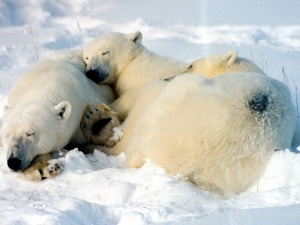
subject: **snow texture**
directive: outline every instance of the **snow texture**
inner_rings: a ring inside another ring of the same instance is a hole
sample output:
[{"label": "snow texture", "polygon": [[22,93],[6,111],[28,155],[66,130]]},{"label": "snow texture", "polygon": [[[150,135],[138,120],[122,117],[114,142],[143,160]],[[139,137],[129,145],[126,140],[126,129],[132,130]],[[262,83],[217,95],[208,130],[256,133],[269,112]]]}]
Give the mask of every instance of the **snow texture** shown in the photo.
[{"label": "snow texture", "polygon": [[[146,0],[142,1],[132,0],[125,1],[117,0],[77,0],[69,1],[1,0],[0,5],[0,106],[5,106],[9,92],[16,80],[37,62],[38,58],[44,58],[55,50],[68,49],[81,49],[94,38],[107,32],[115,31],[129,33],[139,30],[143,33],[145,46],[154,52],[189,62],[207,55],[226,52],[235,49],[241,56],[251,59],[270,76],[286,82],[292,92],[295,105],[297,94],[296,89],[299,85],[300,39],[300,2],[295,0],[240,1],[194,0],[185,1],[175,0]],[[149,163],[138,169],[129,169],[124,167],[125,155],[108,156],[98,151],[86,156],[76,149],[69,151],[65,157],[65,166],[62,174],[53,179],[37,182],[26,181],[20,173],[13,173],[7,168],[5,150],[0,149],[0,212],[1,224],[19,225],[32,224],[77,224],[122,225],[133,224],[137,225],[156,224],[164,225],[223,224],[242,224],[246,225],[259,224],[284,224],[295,225],[300,223],[300,156],[296,149],[275,152],[263,175],[246,191],[238,196],[225,200],[193,187],[180,176],[174,177],[167,175],[163,169]],[[122,136],[121,130],[116,129],[116,139]],[[0,124],[4,114],[0,110]]]}]

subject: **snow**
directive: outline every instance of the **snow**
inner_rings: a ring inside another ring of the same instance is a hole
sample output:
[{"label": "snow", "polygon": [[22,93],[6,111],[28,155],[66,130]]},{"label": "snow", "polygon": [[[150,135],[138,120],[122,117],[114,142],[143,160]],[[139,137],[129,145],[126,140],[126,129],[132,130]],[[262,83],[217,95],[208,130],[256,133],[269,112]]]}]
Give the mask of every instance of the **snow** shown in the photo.
[{"label": "snow", "polygon": [[[143,42],[146,47],[154,52],[190,62],[204,56],[236,49],[241,56],[251,59],[263,69],[269,76],[283,80],[282,67],[287,77],[287,81],[295,102],[296,92],[300,80],[298,74],[300,58],[300,20],[298,15],[300,4],[297,0],[260,1],[256,0],[246,1],[231,0],[222,2],[215,0],[205,1],[191,0],[187,1],[173,0],[146,0],[142,1],[132,0],[125,1],[117,0],[110,1],[100,0],[47,1],[23,0],[1,0],[0,5],[0,107],[5,106],[9,92],[16,80],[27,70],[36,63],[38,58],[44,58],[55,50],[68,49],[81,49],[89,42],[99,35],[113,31],[128,33],[140,30],[144,37]],[[197,189],[179,176],[173,177],[166,174],[163,169],[149,163],[138,169],[129,169],[124,167],[125,155],[108,156],[98,151],[86,156],[76,149],[69,151],[65,157],[65,167],[62,174],[53,179],[37,182],[26,181],[21,173],[13,173],[6,167],[6,154],[4,149],[0,149],[0,212],[1,224],[19,225],[30,224],[113,224],[128,225],[159,224],[164,225],[179,224],[246,224],[299,224],[300,214],[300,155],[295,149],[275,152],[264,173],[250,188],[240,195],[225,199]],[[0,118],[1,124],[3,115],[1,109]],[[119,130],[116,137],[122,135]]]}]

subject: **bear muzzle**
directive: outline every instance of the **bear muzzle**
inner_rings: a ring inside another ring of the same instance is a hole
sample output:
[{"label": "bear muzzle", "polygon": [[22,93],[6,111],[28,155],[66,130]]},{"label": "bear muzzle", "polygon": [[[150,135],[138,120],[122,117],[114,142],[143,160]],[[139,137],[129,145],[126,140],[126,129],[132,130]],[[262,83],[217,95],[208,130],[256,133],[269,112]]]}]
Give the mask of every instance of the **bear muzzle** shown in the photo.
[{"label": "bear muzzle", "polygon": [[11,144],[8,149],[7,152],[9,153],[7,156],[7,165],[11,170],[16,171],[22,171],[26,169],[27,169],[30,164],[31,161],[29,161],[28,157],[26,154],[26,152],[28,152],[27,148],[25,148],[25,146],[19,143],[17,144]]},{"label": "bear muzzle", "polygon": [[22,164],[22,160],[19,159],[15,157],[12,156],[11,155],[7,161],[7,164],[10,169],[14,171],[19,171],[20,169]]},{"label": "bear muzzle", "polygon": [[261,114],[267,110],[267,108],[270,104],[271,103],[268,95],[263,93],[257,93],[248,101],[247,106],[254,112]]},{"label": "bear muzzle", "polygon": [[100,70],[91,69],[86,72],[87,79],[88,78],[96,83],[100,83],[105,80],[107,79],[109,74],[106,71]]}]

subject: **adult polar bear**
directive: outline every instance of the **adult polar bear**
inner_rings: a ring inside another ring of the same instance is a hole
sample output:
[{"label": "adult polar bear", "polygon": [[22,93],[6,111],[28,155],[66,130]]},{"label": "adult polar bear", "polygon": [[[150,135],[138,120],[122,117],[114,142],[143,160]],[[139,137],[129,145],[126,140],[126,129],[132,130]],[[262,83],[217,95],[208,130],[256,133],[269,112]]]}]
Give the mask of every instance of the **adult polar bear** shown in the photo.
[{"label": "adult polar bear", "polygon": [[[48,59],[41,61],[17,81],[9,95],[8,103],[4,115],[2,131],[2,137],[3,147],[7,152],[7,159],[8,167],[15,171],[19,170],[23,171],[28,168],[34,157],[38,155],[44,154],[61,149],[68,144],[84,144],[87,142],[80,128],[80,122],[84,113],[86,106],[101,103],[109,104],[114,100],[114,96],[110,87],[103,85],[98,85],[84,77],[85,66],[82,60],[82,52],[78,51],[67,51],[55,55]],[[48,175],[44,174],[38,174],[38,178],[33,177],[34,180]],[[49,171],[38,171],[44,173]]]},{"label": "adult polar bear", "polygon": [[125,119],[132,106],[137,94],[144,85],[152,81],[166,78],[183,73],[188,68],[188,64],[171,58],[160,56],[148,50],[141,44],[142,40],[142,33],[138,31],[130,34],[114,33],[109,33],[98,38],[97,38],[89,44],[83,52],[83,59],[87,65],[86,72],[87,77],[98,83],[105,84],[113,84],[117,95],[118,99],[109,106],[118,113],[121,120]]}]

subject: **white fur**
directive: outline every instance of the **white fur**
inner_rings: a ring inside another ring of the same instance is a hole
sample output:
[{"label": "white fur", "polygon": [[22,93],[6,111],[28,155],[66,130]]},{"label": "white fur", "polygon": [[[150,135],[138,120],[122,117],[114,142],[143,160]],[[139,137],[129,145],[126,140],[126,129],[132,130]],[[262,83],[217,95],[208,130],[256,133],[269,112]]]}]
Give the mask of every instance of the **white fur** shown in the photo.
[{"label": "white fur", "polygon": [[[232,72],[253,72],[265,75],[263,71],[251,61],[247,59],[238,56],[237,51],[231,51],[226,53],[204,57],[192,62],[187,70],[188,73],[193,73],[200,74],[208,78],[216,77]],[[134,104],[133,105],[129,114],[123,125],[124,135],[122,141],[117,144],[112,151],[114,154],[118,154],[124,150],[128,144],[128,142],[132,136],[132,131],[136,124],[136,121],[144,110],[159,96],[164,89],[168,82],[157,80],[158,81],[153,81],[143,87],[139,93]]]},{"label": "white fur", "polygon": [[[235,73],[211,79],[207,79],[198,75],[182,75],[169,82],[158,97],[141,113],[132,131],[132,135],[125,150],[127,157],[127,166],[132,167],[139,167],[147,160],[166,169],[169,173],[175,175],[179,173],[187,177],[201,189],[223,193],[233,193],[238,194],[244,190],[260,175],[274,150],[289,148],[295,129],[295,114],[288,88],[278,81],[256,73]],[[246,103],[258,93],[263,93],[268,95],[269,101],[266,111],[260,114],[249,109]]]},{"label": "white fur", "polygon": [[[203,189],[220,193],[239,193],[247,188],[250,183],[260,175],[271,154],[277,149],[290,148],[291,138],[295,129],[295,114],[289,91],[282,83],[268,77],[254,64],[249,60],[238,57],[236,52],[230,52],[225,54],[207,57],[194,62],[189,70],[193,69],[194,73],[200,72],[207,77],[217,77],[212,79],[206,79],[202,76],[186,74],[177,77],[169,81],[154,81],[145,86],[139,94],[124,124],[124,137],[110,152],[117,154],[124,150],[127,155],[127,167],[141,167],[147,159],[164,168],[173,175],[180,174],[187,177],[199,187]],[[271,103],[262,116],[250,110],[247,103],[256,93],[267,93]],[[234,73],[225,75],[231,68]]]},{"label": "white fur", "polygon": [[[203,75],[208,78],[212,78],[229,73],[238,72],[242,72],[249,71],[259,73],[263,75],[266,75],[259,67],[249,60],[238,56],[237,51],[232,51],[222,54],[214,55],[205,57],[197,60],[192,63],[189,68],[186,72],[189,73],[198,73]],[[295,148],[300,145],[300,122],[297,121],[296,130],[293,139],[292,144]]]},{"label": "white fur", "polygon": [[243,57],[239,57],[236,51],[232,51],[222,54],[214,55],[205,57],[197,60],[192,63],[186,72],[189,73],[194,73],[201,74],[207,78],[211,78],[215,77],[229,73],[238,72],[243,72],[247,71],[255,72],[264,75],[266,75],[259,67],[249,60]]},{"label": "white fur", "polygon": [[4,116],[2,137],[3,147],[7,152],[7,157],[14,157],[22,160],[21,170],[25,170],[35,156],[63,148],[66,144],[84,144],[86,141],[84,136],[80,129],[79,125],[86,106],[89,104],[104,103],[108,104],[114,100],[112,91],[109,87],[104,85],[100,86],[87,79],[84,74],[84,70],[85,66],[82,60],[82,52],[78,51],[66,51],[68,52],[59,53],[45,60],[41,61],[17,81],[10,94]]},{"label": "white fur", "polygon": [[148,50],[141,44],[142,40],[142,36],[141,32],[137,32],[130,34],[114,33],[110,33],[96,39],[87,46],[83,53],[83,58],[87,66],[87,71],[95,70],[102,74],[105,78],[100,83],[114,84],[118,98],[111,106],[114,110],[118,112],[121,119],[125,119],[133,104],[139,90],[146,84],[152,81],[167,78],[184,72],[188,68],[188,64],[180,61],[158,55]]}]

